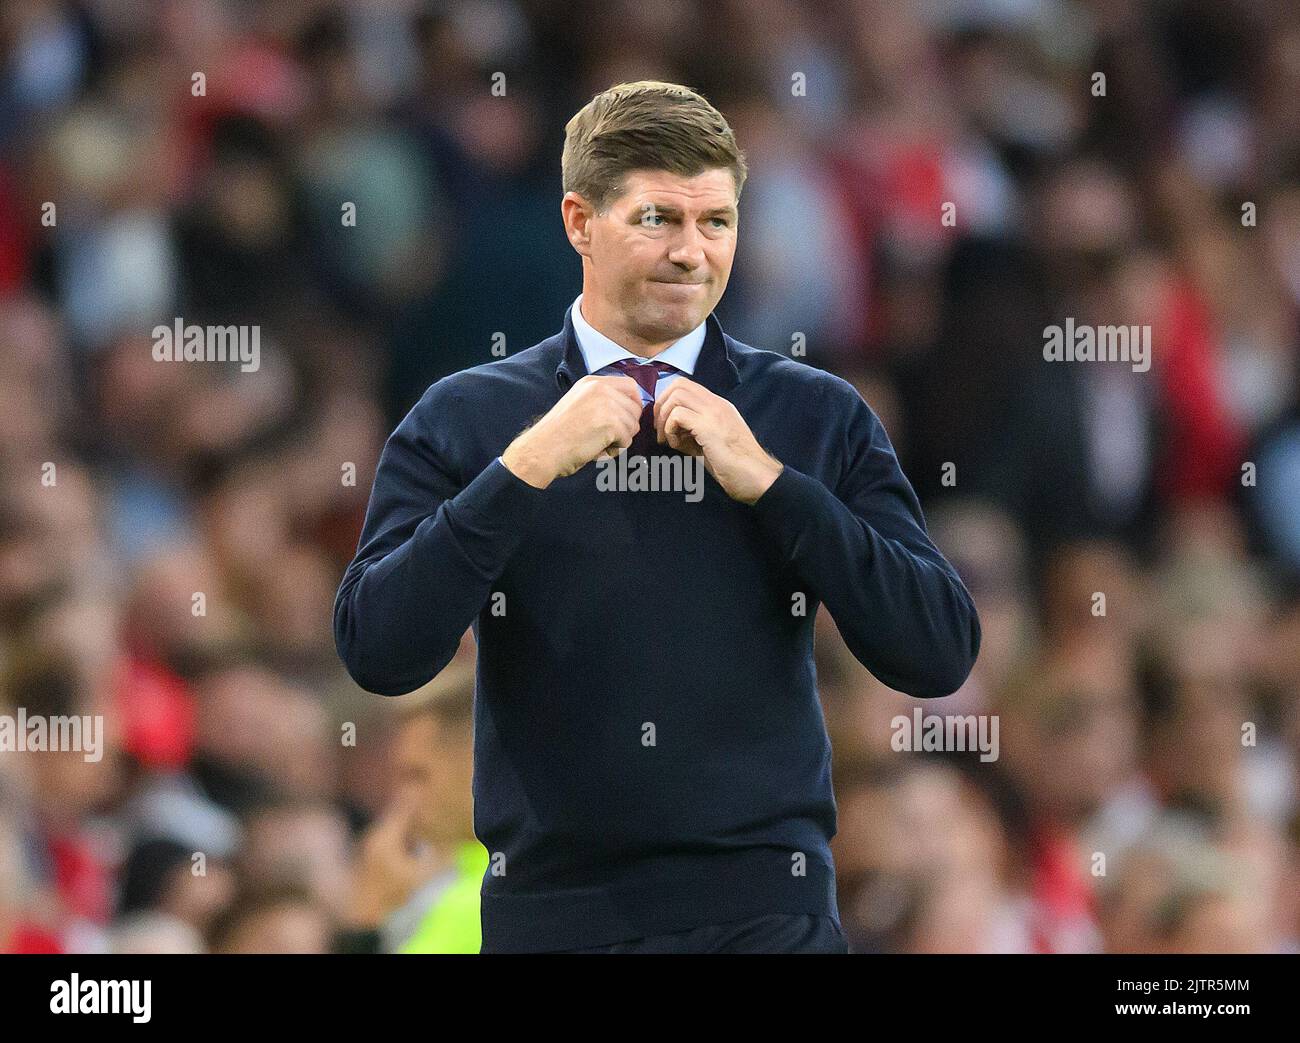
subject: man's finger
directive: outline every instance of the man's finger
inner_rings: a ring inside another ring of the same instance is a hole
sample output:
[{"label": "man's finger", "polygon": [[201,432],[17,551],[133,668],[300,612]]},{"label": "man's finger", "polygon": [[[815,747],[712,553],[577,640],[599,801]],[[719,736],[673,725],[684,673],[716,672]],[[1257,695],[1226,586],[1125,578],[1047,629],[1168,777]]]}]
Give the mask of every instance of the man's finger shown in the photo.
[{"label": "man's finger", "polygon": [[635,379],[626,375],[610,375],[600,378],[614,382],[612,386],[635,402],[639,410],[642,404],[642,392],[640,386]]},{"label": "man's finger", "polygon": [[673,403],[679,401],[685,404],[693,404],[698,411],[700,403],[697,391],[708,391],[684,377],[678,377],[654,403],[653,415],[657,441],[664,441],[664,419],[670,410]]},{"label": "man's finger", "polygon": [[397,843],[407,834],[415,820],[419,807],[418,798],[402,790],[384,810],[374,826],[374,834],[382,838],[384,843],[391,845]]},{"label": "man's finger", "polygon": [[665,415],[663,430],[665,440],[673,448],[691,455],[700,455],[702,449],[695,435],[701,420],[699,412],[691,407],[679,402],[670,406]]},{"label": "man's finger", "polygon": [[600,452],[596,458],[597,460],[612,459],[616,457],[627,450],[629,446],[623,444],[619,441],[615,441]]}]

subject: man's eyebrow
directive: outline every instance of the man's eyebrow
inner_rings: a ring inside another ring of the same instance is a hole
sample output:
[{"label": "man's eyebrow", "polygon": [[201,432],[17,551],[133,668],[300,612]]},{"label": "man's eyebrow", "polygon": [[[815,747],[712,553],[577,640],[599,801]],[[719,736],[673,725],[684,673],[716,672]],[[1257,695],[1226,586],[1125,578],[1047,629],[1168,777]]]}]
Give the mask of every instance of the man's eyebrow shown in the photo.
[{"label": "man's eyebrow", "polygon": [[[662,216],[679,218],[683,215],[679,207],[668,204],[659,204],[647,202],[642,205],[637,212],[637,221],[645,214],[652,213]],[[737,212],[735,207],[730,205],[711,208],[701,214],[703,218],[722,215],[735,218]]]}]

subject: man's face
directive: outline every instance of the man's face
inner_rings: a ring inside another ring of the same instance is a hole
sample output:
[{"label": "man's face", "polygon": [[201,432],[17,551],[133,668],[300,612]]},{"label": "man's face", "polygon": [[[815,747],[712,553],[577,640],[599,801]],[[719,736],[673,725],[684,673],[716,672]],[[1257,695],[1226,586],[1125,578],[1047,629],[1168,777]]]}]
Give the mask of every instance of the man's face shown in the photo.
[{"label": "man's face", "polygon": [[644,345],[667,345],[699,325],[713,310],[727,286],[737,242],[737,202],[733,175],[728,168],[715,168],[690,178],[663,171],[634,171],[626,175],[623,192],[602,215],[576,204],[582,199],[574,193],[566,194],[564,214],[571,240],[584,258],[583,312],[588,321],[616,340],[623,334]]},{"label": "man's face", "polygon": [[419,714],[404,723],[397,733],[395,746],[396,778],[401,797],[417,808],[414,829],[421,838],[435,842],[462,840],[472,832],[472,781],[473,773],[472,726],[468,720],[459,725],[441,722],[426,714]]}]

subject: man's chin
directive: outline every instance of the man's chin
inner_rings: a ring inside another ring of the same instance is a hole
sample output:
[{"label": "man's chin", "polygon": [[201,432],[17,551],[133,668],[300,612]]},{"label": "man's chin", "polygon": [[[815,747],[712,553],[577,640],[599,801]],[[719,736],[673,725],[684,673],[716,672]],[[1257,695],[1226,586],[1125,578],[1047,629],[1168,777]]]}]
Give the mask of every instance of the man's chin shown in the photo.
[{"label": "man's chin", "polygon": [[641,336],[649,342],[656,343],[675,341],[692,331],[704,321],[710,312],[697,307],[677,309],[655,309],[653,313],[646,315],[639,331]]}]

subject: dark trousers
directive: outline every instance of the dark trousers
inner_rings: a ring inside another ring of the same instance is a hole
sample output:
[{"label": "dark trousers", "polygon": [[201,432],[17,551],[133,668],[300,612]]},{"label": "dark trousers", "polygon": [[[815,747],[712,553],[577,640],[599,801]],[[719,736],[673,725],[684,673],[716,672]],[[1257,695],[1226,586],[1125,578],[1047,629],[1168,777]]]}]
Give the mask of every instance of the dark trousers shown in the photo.
[{"label": "dark trousers", "polygon": [[705,926],[668,934],[648,937],[602,946],[563,951],[580,954],[621,954],[760,953],[807,953],[846,954],[848,950],[844,936],[838,924],[829,916],[774,914],[725,924]]}]

